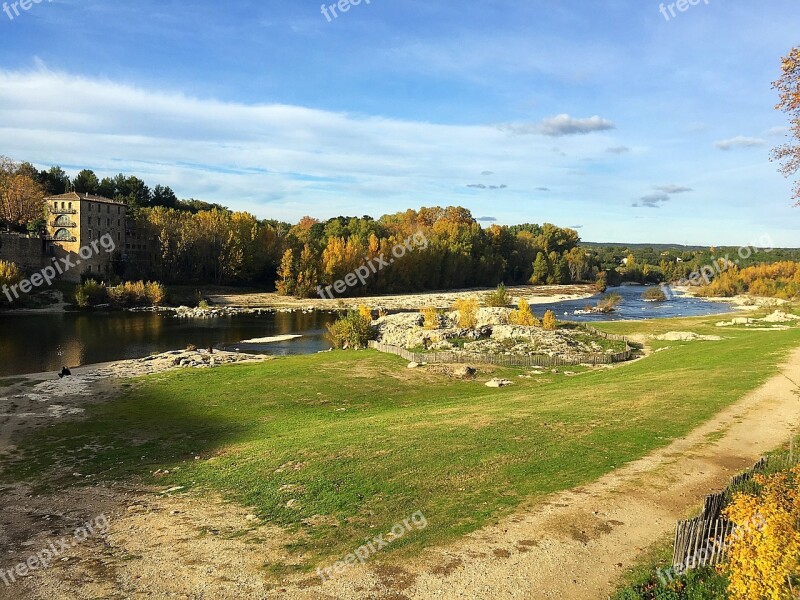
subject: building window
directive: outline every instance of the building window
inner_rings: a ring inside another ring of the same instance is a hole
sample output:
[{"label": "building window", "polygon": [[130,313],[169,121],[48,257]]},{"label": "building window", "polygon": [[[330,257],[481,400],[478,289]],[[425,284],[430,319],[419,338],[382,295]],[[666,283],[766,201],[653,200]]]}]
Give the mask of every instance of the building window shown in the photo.
[{"label": "building window", "polygon": [[88,265],[87,270],[88,273],[91,273],[92,271],[92,266],[90,265]]},{"label": "building window", "polygon": [[68,204],[68,208],[71,209],[72,209],[72,202],[69,202]]},{"label": "building window", "polygon": [[65,227],[57,230],[53,236],[55,240],[62,241],[70,241],[71,235],[69,231]]},{"label": "building window", "polygon": [[58,208],[58,202],[54,202],[54,209],[57,210]]},{"label": "building window", "polygon": [[61,202],[61,209],[64,209],[65,207],[65,203],[63,202]]},{"label": "building window", "polygon": [[53,226],[58,227],[67,227],[72,225],[71,220],[68,215],[59,215],[55,220]]}]

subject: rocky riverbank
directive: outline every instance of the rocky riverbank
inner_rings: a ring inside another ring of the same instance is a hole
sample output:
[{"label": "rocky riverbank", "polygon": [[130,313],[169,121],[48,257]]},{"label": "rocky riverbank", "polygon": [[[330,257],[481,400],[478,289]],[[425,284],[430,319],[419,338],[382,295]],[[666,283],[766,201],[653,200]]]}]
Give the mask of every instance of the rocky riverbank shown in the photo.
[{"label": "rocky riverbank", "polygon": [[569,358],[584,354],[621,352],[624,348],[623,342],[617,348],[601,343],[601,339],[580,327],[560,327],[555,331],[546,330],[541,327],[531,327],[509,324],[511,309],[503,308],[480,308],[477,313],[477,325],[473,328],[458,327],[458,312],[450,312],[440,315],[438,329],[425,329],[423,316],[418,313],[405,313],[383,316],[373,322],[376,329],[378,342],[411,350],[462,352],[466,354],[488,354],[518,356],[544,355],[552,357]]}]

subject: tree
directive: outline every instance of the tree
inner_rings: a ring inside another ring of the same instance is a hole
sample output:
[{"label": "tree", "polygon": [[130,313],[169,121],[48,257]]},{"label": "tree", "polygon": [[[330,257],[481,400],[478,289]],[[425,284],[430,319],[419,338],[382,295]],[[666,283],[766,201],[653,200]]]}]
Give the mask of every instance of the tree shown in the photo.
[{"label": "tree", "polygon": [[475,328],[477,324],[478,301],[472,297],[468,299],[459,299],[454,302],[453,310],[458,312],[458,325],[460,328],[471,329]]},{"label": "tree", "polygon": [[19,164],[6,157],[0,157],[0,221],[4,221],[7,225],[20,227],[43,218],[44,214],[44,188]]},{"label": "tree", "polygon": [[69,191],[71,184],[69,177],[64,171],[64,170],[57,166],[53,166],[46,172],[42,172],[43,185],[47,196],[60,195]]},{"label": "tree", "polygon": [[[776,108],[788,114],[790,118],[790,126],[795,142],[777,147],[773,150],[772,158],[783,163],[780,170],[785,176],[789,177],[800,171],[800,48],[793,48],[782,61],[782,76],[772,86],[779,91],[780,100]],[[793,198],[797,200],[796,206],[800,206],[800,179],[794,186]]]},{"label": "tree", "polygon": [[554,312],[550,310],[547,310],[544,315],[542,325],[545,330],[549,330],[554,331],[557,329],[557,320]]},{"label": "tree", "polygon": [[545,255],[543,252],[539,252],[533,264],[533,274],[529,283],[536,285],[541,285],[546,283],[548,279],[550,269],[549,264]]},{"label": "tree", "polygon": [[73,188],[75,192],[83,194],[83,193],[96,194],[98,193],[99,182],[97,176],[92,170],[85,169],[80,171],[73,181]]},{"label": "tree", "polygon": [[531,310],[528,302],[524,298],[520,298],[518,305],[518,309],[511,312],[509,319],[510,324],[532,327],[535,326],[540,326],[541,324]]}]

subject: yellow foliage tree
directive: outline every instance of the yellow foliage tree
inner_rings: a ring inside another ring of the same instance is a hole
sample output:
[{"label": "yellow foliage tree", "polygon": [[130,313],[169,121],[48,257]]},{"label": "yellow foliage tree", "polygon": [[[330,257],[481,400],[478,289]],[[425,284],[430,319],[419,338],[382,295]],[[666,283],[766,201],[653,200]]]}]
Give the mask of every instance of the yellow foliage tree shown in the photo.
[{"label": "yellow foliage tree", "polygon": [[737,494],[725,511],[725,515],[737,526],[729,541],[727,562],[721,568],[729,577],[729,596],[731,600],[753,600],[758,599],[781,600],[789,597],[790,586],[789,577],[798,573],[800,554],[800,532],[797,527],[800,522],[800,498],[797,477],[800,467],[795,467],[791,473],[780,473],[766,477],[759,475],[753,479],[764,487],[759,495]]},{"label": "yellow foliage tree", "polygon": [[460,299],[456,300],[453,306],[453,310],[459,313],[458,327],[465,328],[471,329],[477,327],[477,312],[479,307],[478,300],[473,298],[466,299]]},{"label": "yellow foliage tree", "polygon": [[545,312],[543,319],[543,325],[542,325],[545,330],[551,330],[553,331],[557,329],[557,320],[554,312],[550,310]]},{"label": "yellow foliage tree", "polygon": [[372,310],[369,306],[361,305],[359,307],[359,315],[363,318],[372,322]]},{"label": "yellow foliage tree", "polygon": [[518,309],[511,312],[509,319],[510,323],[516,325],[533,327],[534,326],[541,326],[540,322],[532,312],[529,303],[523,298],[521,298],[518,304]]},{"label": "yellow foliage tree", "polygon": [[420,312],[424,318],[423,327],[427,330],[435,330],[439,328],[439,312],[436,308],[432,306],[424,307]]}]

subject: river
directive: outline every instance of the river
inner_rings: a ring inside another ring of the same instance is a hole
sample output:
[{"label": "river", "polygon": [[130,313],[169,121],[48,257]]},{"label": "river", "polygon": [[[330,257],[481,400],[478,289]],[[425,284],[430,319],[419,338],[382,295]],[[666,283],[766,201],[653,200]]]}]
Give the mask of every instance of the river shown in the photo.
[{"label": "river", "polygon": [[[233,348],[248,352],[282,355],[315,353],[331,348],[325,338],[326,324],[335,318],[331,312],[323,311],[280,313],[257,315],[241,315],[211,319],[194,319],[176,318],[170,313],[147,313],[113,312],[108,313],[18,314],[6,312],[0,314],[0,376],[59,370],[63,366],[74,366],[141,357],[154,353],[183,348],[190,344],[203,348],[211,346]],[[645,303],[640,297],[645,288],[636,286],[609,289],[623,295],[623,301],[616,313],[603,315],[573,315],[574,311],[597,302],[600,296],[585,300],[560,302],[532,307],[540,317],[546,309],[553,309],[562,320],[591,321],[662,318],[709,315],[730,312],[730,305],[682,297],[677,297],[665,303]],[[297,339],[261,344],[240,344],[244,340],[284,335],[300,335]]]}]

